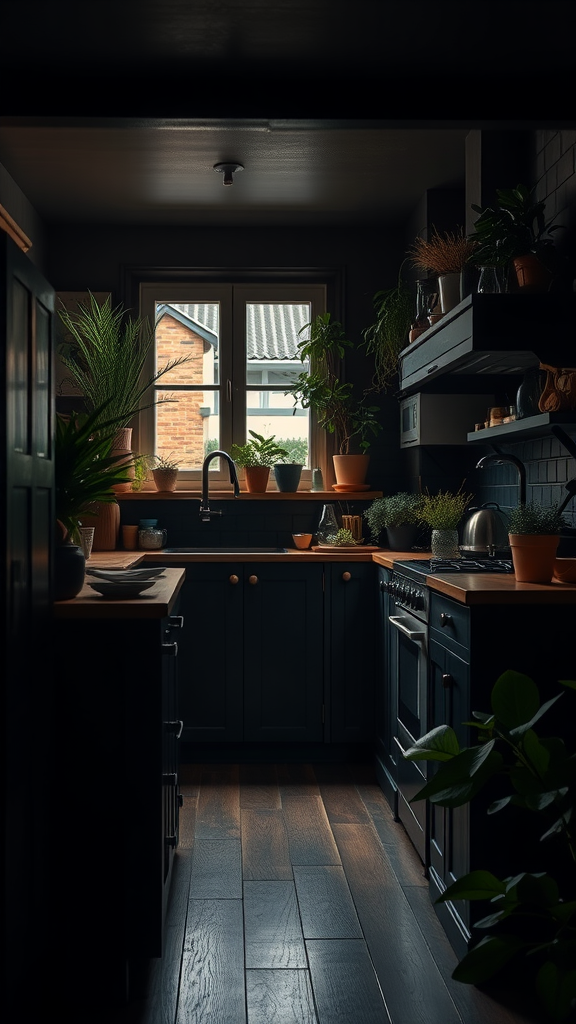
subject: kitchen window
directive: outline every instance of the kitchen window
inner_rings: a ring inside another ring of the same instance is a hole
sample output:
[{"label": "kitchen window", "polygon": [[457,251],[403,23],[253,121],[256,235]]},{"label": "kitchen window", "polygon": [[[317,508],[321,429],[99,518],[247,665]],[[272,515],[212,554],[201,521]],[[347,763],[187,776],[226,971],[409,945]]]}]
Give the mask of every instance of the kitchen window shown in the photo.
[{"label": "kitchen window", "polygon": [[[297,346],[302,339],[299,330],[326,309],[326,288],[323,284],[166,283],[147,282],[140,285],[140,310],[155,326],[155,342],[149,365],[151,373],[179,356],[188,355],[190,359],[162,376],[154,386],[156,399],[174,399],[140,413],[138,448],[143,453],[163,454],[180,460],[180,478],[186,488],[198,484],[204,457],[217,448],[229,451],[232,443],[245,444],[250,429],[265,436],[274,435],[290,452],[294,461],[304,461],[301,486],[310,486],[311,466],[323,463],[323,444],[310,411],[294,405],[293,399],[284,392],[294,378],[305,368],[298,357]],[[227,466],[216,459],[210,463],[211,480],[226,489],[230,486]]]}]

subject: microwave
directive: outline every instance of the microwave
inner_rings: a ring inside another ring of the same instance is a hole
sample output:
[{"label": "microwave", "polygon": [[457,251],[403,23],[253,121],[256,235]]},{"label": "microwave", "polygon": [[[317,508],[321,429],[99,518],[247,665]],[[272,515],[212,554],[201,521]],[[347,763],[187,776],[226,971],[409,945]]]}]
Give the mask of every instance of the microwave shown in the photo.
[{"label": "microwave", "polygon": [[423,445],[457,445],[467,443],[467,434],[474,432],[476,423],[485,423],[489,407],[494,406],[494,396],[486,394],[476,395],[418,393],[400,400],[400,447],[405,448]]}]

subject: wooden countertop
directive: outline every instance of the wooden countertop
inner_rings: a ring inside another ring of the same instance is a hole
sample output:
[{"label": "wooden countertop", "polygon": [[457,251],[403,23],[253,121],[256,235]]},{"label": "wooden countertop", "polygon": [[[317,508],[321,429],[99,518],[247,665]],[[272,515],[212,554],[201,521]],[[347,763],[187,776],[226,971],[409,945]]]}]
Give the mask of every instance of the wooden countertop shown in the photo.
[{"label": "wooden countertop", "polygon": [[[88,619],[92,620],[105,619],[160,619],[170,614],[174,608],[176,598],[185,578],[185,568],[167,568],[165,575],[158,579],[150,589],[133,599],[113,599],[105,598],[85,584],[78,596],[70,600],[55,602],[53,612],[55,619]],[[98,559],[98,567],[107,568],[125,568],[134,566],[134,558],[129,566],[114,564]],[[88,560],[91,566],[96,568],[96,558]],[[117,553],[105,553],[109,556]]]}]

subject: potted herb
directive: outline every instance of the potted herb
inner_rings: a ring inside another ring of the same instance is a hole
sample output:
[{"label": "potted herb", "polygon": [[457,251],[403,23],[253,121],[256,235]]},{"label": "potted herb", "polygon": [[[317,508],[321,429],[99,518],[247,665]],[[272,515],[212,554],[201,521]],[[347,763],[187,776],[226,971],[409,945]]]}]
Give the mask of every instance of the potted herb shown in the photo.
[{"label": "potted herb", "polygon": [[[472,713],[478,732],[478,744],[461,748],[455,730],[441,724],[415,742],[404,754],[406,760],[436,761],[436,769],[424,787],[412,798],[455,809],[468,803],[488,785],[493,796],[487,813],[527,811],[534,833],[534,847],[538,847],[537,872],[523,870],[522,853],[534,862],[534,852],[527,854],[525,843],[512,847],[508,856],[511,874],[500,879],[489,870],[474,870],[448,886],[437,901],[485,900],[488,914],[475,924],[484,936],[468,951],[451,975],[462,983],[484,985],[493,980],[497,986],[522,995],[530,987],[548,1022],[572,1021],[576,1002],[576,973],[573,968],[576,939],[576,848],[573,825],[576,819],[575,750],[562,736],[539,735],[538,721],[563,696],[562,691],[541,705],[538,687],[529,676],[508,670],[498,678],[491,692],[490,711]],[[562,686],[576,690],[576,681],[562,679]],[[511,858],[512,850],[519,851],[516,864]],[[497,788],[499,778],[505,785]]]},{"label": "potted herb", "polygon": [[508,525],[508,531],[516,582],[535,583],[550,583],[554,572],[555,561],[562,528],[568,526],[568,522],[559,504],[545,506],[533,501],[520,504],[510,511]]},{"label": "potted herb", "polygon": [[152,474],[157,491],[173,491],[176,489],[177,479],[180,461],[171,458],[172,452],[168,456],[160,455],[154,456],[154,465],[152,469]]},{"label": "potted herb", "polygon": [[267,438],[252,430],[248,430],[250,437],[244,445],[231,444],[230,454],[237,466],[245,470],[247,491],[262,493],[266,491],[271,468],[283,458],[287,457],[288,451],[277,443],[274,435]]},{"label": "potted herb", "polygon": [[440,491],[435,494],[431,494],[427,491],[422,497],[422,503],[420,511],[420,519],[431,528],[431,549],[433,557],[455,559],[461,557],[458,541],[458,526],[463,515],[474,495],[463,492],[461,488],[458,492]]},{"label": "potted herb", "polygon": [[462,297],[461,278],[463,269],[470,260],[476,244],[466,237],[461,227],[457,231],[440,234],[434,228],[429,239],[417,237],[409,250],[414,267],[437,276],[441,310],[443,316],[460,302]]},{"label": "potted herb", "polygon": [[[293,396],[295,402],[316,412],[319,426],[335,438],[337,453],[333,457],[337,486],[348,489],[364,485],[369,457],[366,450],[370,447],[371,437],[382,429],[377,417],[378,406],[369,403],[370,390],[357,399],[352,383],[343,383],[340,379],[339,365],[347,348],[354,347],[346,337],[342,323],[331,320],[331,313],[320,314],[310,323],[301,328],[300,334],[309,330],[309,337],[298,344],[298,354],[303,363],[309,360],[310,369],[300,373],[285,393]],[[359,453],[350,452],[351,447],[359,448]]]},{"label": "potted herb", "polygon": [[409,551],[414,543],[421,518],[422,495],[408,492],[398,492],[391,495],[376,499],[365,510],[364,517],[370,529],[372,543],[379,544],[382,533],[386,532],[389,550],[398,551]]},{"label": "potted herb", "polygon": [[560,226],[545,218],[545,203],[534,199],[533,190],[522,184],[518,184],[514,189],[496,189],[496,204],[483,208],[472,203],[472,209],[480,215],[474,224],[474,231],[468,236],[475,249],[471,258],[474,264],[508,268],[512,264],[516,274],[518,290],[529,292],[545,292],[549,289],[557,264],[552,235]]}]

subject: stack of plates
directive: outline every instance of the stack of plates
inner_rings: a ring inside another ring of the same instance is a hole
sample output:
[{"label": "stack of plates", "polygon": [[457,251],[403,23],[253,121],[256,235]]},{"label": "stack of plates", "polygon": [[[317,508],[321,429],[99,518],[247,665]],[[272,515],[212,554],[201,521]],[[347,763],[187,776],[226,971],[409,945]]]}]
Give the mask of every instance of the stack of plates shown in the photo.
[{"label": "stack of plates", "polygon": [[127,598],[134,598],[152,587],[157,580],[161,578],[164,572],[164,567],[150,567],[132,570],[108,570],[86,569],[86,582],[91,588],[105,597],[112,599]]}]

